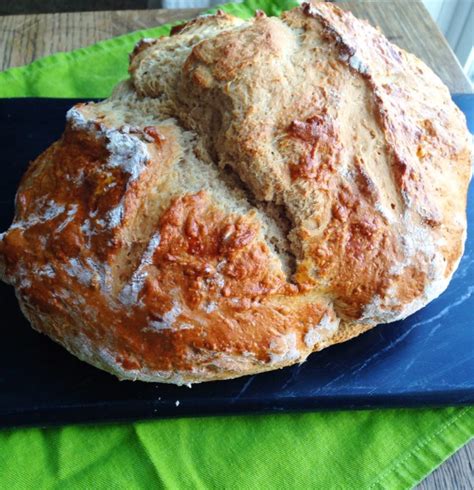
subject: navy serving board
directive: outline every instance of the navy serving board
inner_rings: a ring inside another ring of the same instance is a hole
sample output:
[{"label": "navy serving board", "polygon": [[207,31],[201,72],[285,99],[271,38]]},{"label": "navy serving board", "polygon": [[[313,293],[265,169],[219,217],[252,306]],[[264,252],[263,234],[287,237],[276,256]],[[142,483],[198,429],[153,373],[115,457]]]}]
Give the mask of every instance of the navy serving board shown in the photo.
[{"label": "navy serving board", "polygon": [[[136,382],[120,382],[110,375],[79,361],[45,336],[33,331],[19,310],[13,289],[0,283],[0,309],[2,317],[0,335],[0,426],[43,425],[79,422],[124,420],[142,418],[237,413],[256,413],[294,410],[343,409],[390,407],[436,406],[474,403],[474,236],[469,233],[465,254],[450,286],[442,296],[420,311],[403,321],[378,327],[349,342],[331,347],[313,355],[303,364],[282,370],[234,380],[205,383],[191,388]],[[0,231],[5,230],[11,223],[15,190],[27,164],[60,135],[63,129],[65,112],[77,100],[63,99],[0,99],[0,144],[2,155],[0,189]],[[453,98],[469,117],[470,131],[474,132],[474,95],[462,95]],[[474,230],[474,191],[471,185],[468,208],[470,230]]]}]

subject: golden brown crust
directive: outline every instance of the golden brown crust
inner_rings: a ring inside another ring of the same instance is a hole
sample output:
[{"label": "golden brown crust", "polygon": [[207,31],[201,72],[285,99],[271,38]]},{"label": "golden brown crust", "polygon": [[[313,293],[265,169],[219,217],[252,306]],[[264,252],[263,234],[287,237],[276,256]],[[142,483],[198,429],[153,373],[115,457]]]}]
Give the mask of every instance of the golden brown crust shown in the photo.
[{"label": "golden brown crust", "polygon": [[274,369],[303,361],[312,352],[353,337],[376,325],[405,317],[444,291],[463,251],[467,186],[470,178],[471,148],[464,118],[451,101],[447,90],[425,64],[389,43],[378,31],[328,3],[301,6],[276,19],[260,14],[246,24],[223,13],[196,20],[174,29],[172,37],[140,42],[130,57],[131,85],[123,85],[108,102],[75,106],[69,113],[65,135],[36,160],[24,176],[17,195],[15,222],[0,240],[0,273],[15,286],[21,307],[35,328],[49,335],[79,357],[122,378],[183,383],[229,378]]}]

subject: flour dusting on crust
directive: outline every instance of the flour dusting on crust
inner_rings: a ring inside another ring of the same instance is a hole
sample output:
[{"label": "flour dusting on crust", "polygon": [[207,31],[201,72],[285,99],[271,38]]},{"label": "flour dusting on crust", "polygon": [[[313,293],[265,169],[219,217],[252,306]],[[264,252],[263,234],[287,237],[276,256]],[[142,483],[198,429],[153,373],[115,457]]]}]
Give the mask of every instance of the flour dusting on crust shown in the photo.
[{"label": "flour dusting on crust", "polygon": [[35,328],[53,338],[80,358],[123,379],[187,384],[254,374],[303,362],[311,352],[348,340],[379,324],[405,318],[444,291],[460,260],[466,235],[466,193],[471,174],[472,143],[463,117],[450,98],[447,88],[423,63],[389,42],[380,32],[327,2],[295,8],[278,18],[261,14],[245,22],[221,12],[175,27],[170,37],[140,41],[130,57],[129,79],[119,84],[109,99],[97,103],[79,104],[68,112],[65,134],[33,162],[19,186],[14,224],[0,236],[0,277],[14,286],[21,308]]}]

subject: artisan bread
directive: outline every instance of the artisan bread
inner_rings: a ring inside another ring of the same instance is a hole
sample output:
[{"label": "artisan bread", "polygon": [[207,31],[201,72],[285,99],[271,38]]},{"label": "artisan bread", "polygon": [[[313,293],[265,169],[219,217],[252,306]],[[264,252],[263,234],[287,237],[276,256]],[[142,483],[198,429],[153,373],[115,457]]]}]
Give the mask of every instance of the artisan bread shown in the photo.
[{"label": "artisan bread", "polygon": [[452,102],[447,88],[421,61],[390,43],[378,30],[327,2],[299,7],[273,19],[260,13],[247,22],[222,13],[201,17],[175,29],[170,37],[141,40],[130,57],[130,78],[118,86],[110,98],[102,102],[75,105],[68,113],[65,134],[31,164],[18,189],[14,223],[0,238],[0,269],[3,280],[14,285],[22,310],[35,329],[46,334],[81,359],[125,379],[184,384],[243,376],[303,362],[310,353],[356,336],[378,324],[403,319],[439,295],[446,287],[462,256],[466,230],[466,193],[471,174],[471,142],[463,115]]}]

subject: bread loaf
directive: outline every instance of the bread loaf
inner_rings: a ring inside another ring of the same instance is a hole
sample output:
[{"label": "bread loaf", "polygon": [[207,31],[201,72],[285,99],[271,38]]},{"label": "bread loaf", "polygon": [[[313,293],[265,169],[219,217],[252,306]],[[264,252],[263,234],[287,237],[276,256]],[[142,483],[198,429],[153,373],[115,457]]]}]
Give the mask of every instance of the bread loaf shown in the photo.
[{"label": "bread loaf", "polygon": [[447,88],[421,60],[391,44],[378,30],[329,3],[305,4],[276,18],[259,13],[246,22],[223,13],[198,18],[174,30],[170,37],[142,40],[130,56],[130,78],[118,86],[109,100],[77,105],[68,112],[64,135],[31,164],[18,189],[14,224],[0,236],[0,275],[15,288],[22,310],[35,329],[46,334],[81,359],[125,379],[183,384],[231,378],[280,368],[304,361],[310,353],[356,336],[378,324],[405,318],[444,291],[462,255],[466,231],[466,193],[471,174],[471,143],[464,117],[453,103]]}]

